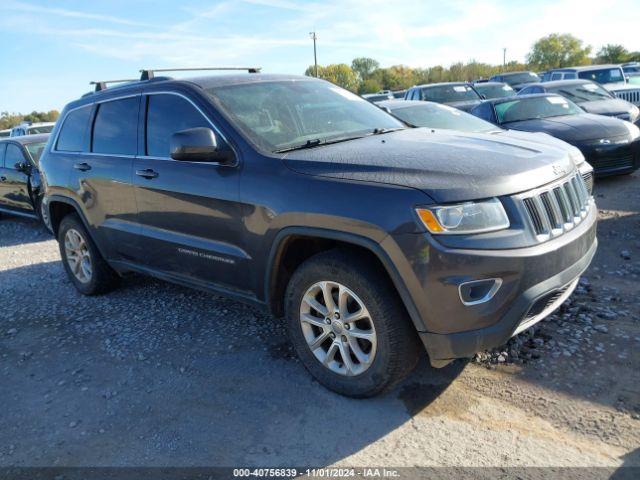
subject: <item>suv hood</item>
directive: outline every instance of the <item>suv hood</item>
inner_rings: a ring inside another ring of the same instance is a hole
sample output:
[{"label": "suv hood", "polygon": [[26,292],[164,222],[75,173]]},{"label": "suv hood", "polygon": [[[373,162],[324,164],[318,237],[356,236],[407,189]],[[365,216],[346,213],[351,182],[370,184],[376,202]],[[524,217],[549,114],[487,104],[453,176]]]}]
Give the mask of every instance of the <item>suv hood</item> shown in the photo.
[{"label": "suv hood", "polygon": [[581,103],[579,106],[589,113],[613,116],[623,114],[628,114],[632,108],[631,104],[624,100],[618,99],[608,99],[606,100],[600,100],[585,102]]},{"label": "suv hood", "polygon": [[391,184],[420,189],[437,202],[454,202],[514,194],[546,184],[573,171],[574,166],[567,153],[555,147],[548,147],[541,143],[508,137],[498,134],[476,134],[415,128],[379,135],[374,135],[351,141],[287,153],[283,158],[285,166],[299,173],[348,180]]},{"label": "suv hood", "polygon": [[535,119],[506,123],[502,125],[504,128],[520,130],[532,132],[544,132],[570,143],[582,142],[606,138],[620,137],[629,135],[629,131],[622,120],[615,118],[605,116],[586,113],[577,115],[566,115],[554,117]]}]

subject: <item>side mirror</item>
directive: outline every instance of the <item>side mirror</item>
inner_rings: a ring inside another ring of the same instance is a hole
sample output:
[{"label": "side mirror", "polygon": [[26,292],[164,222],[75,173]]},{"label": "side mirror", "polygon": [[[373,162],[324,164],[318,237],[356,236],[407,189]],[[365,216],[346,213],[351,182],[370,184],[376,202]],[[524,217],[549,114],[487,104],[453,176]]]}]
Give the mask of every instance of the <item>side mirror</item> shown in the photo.
[{"label": "side mirror", "polygon": [[232,151],[228,149],[222,149],[219,145],[217,136],[212,129],[201,127],[183,130],[175,133],[171,136],[170,145],[171,158],[180,161],[205,162],[217,162],[221,164],[231,164],[234,158]]},{"label": "side mirror", "polygon": [[31,170],[31,166],[26,162],[19,162],[14,165],[15,170],[26,174],[30,174]]}]

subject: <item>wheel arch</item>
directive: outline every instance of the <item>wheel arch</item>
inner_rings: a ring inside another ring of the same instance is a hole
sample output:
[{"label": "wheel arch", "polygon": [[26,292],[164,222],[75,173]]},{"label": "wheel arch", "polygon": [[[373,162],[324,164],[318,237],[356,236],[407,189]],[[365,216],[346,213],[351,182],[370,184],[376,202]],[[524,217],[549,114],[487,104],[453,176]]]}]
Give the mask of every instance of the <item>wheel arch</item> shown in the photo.
[{"label": "wheel arch", "polygon": [[[419,331],[425,331],[425,326],[411,297],[409,292],[391,258],[377,241],[356,234],[320,228],[308,227],[288,227],[279,232],[276,236],[271,248],[268,259],[264,282],[265,287],[264,296],[269,309],[274,316],[281,317],[284,313],[284,295],[288,282],[296,268],[306,259],[317,253],[338,247],[354,248],[371,256],[378,264],[391,281],[415,327]],[[305,248],[295,250],[294,246],[300,246],[301,242]]]}]

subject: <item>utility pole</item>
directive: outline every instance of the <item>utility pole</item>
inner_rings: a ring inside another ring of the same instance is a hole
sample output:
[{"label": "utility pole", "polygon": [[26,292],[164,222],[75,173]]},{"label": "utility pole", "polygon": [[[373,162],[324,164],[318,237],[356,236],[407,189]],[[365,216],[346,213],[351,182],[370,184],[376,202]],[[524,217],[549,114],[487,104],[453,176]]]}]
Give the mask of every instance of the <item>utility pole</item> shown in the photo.
[{"label": "utility pole", "polygon": [[507,47],[503,48],[503,67],[506,67],[506,52],[507,48],[505,48]]},{"label": "utility pole", "polygon": [[313,41],[314,53],[314,66],[315,76],[317,79],[318,75],[318,68],[317,57],[316,42],[317,38],[316,33],[315,31],[309,33],[310,36]]}]

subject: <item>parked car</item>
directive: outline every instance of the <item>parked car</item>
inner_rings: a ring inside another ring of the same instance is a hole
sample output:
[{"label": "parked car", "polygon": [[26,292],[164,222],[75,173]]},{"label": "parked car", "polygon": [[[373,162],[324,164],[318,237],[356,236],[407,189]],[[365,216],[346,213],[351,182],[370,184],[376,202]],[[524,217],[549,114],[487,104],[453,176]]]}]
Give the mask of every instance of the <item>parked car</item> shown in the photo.
[{"label": "parked car", "polygon": [[484,81],[486,82],[476,83],[473,84],[474,89],[485,99],[500,98],[505,97],[512,96],[516,94],[515,90],[509,85],[507,83],[499,82],[494,82]]},{"label": "parked car", "polygon": [[[563,141],[544,133],[506,130],[475,116],[446,105],[425,101],[391,100],[378,103],[377,105],[412,127],[427,127],[434,133],[443,130],[447,130],[473,134],[479,138],[489,138],[493,143],[496,139],[508,141],[513,139],[520,147],[526,143],[542,144],[548,147],[555,147],[566,153],[575,164],[584,180],[590,195],[593,188],[593,169],[586,161],[579,149]],[[488,136],[484,137],[479,134]]]},{"label": "parked car", "polygon": [[372,103],[375,103],[380,101],[387,100],[394,98],[394,97],[391,93],[385,94],[380,94],[377,93],[373,94],[363,94],[362,97],[363,98],[368,101]]},{"label": "parked car", "polygon": [[469,110],[482,101],[482,97],[477,92],[471,85],[465,82],[451,82],[447,83],[438,83],[414,86],[407,90],[404,100],[420,100],[446,104],[465,111]]},{"label": "parked car", "polygon": [[632,173],[640,166],[640,129],[632,123],[614,118],[587,113],[574,103],[560,95],[550,94],[530,94],[510,98],[489,100],[475,108],[471,113],[504,128],[523,131],[547,133],[575,146],[581,150],[587,161],[593,166],[595,175],[600,176]]},{"label": "parked car", "polygon": [[488,81],[508,83],[516,92],[526,85],[532,83],[539,83],[541,80],[539,76],[535,73],[530,71],[520,71],[516,72],[507,72],[492,76]]},{"label": "parked car", "polygon": [[46,225],[47,219],[45,211],[43,217],[42,202],[43,190],[39,170],[39,160],[50,134],[36,134],[26,136],[7,138],[0,140],[0,213],[35,218],[40,217]]},{"label": "parked car", "polygon": [[626,101],[616,97],[597,83],[587,80],[562,80],[530,85],[520,90],[517,95],[525,95],[539,93],[553,93],[561,95],[577,104],[584,110],[589,113],[611,116],[634,123],[640,123],[640,109],[636,106]]},{"label": "parked car", "polygon": [[640,85],[640,62],[632,62],[621,65],[625,75],[629,84]]},{"label": "parked car", "polygon": [[[40,163],[47,189],[45,200],[67,275],[81,294],[93,295],[113,290],[121,273],[134,271],[243,300],[285,318],[289,336],[302,363],[321,384],[340,393],[357,397],[371,396],[390,387],[409,372],[417,362],[421,339],[433,366],[443,366],[454,360],[500,344],[544,318],[570,295],[596,251],[596,208],[572,160],[558,149],[448,134],[426,135],[424,129],[411,128],[360,97],[327,82],[310,77],[254,74],[215,75],[183,80],[156,78],[147,70],[142,81],[89,94],[66,106]],[[541,199],[554,193],[552,209],[546,209]]]},{"label": "parked car", "polygon": [[11,132],[11,129],[3,129],[5,130],[0,130],[0,138],[9,137]]},{"label": "parked car", "polygon": [[43,122],[37,123],[25,122],[12,128],[10,134],[11,137],[39,134],[50,133],[53,129],[55,122]]},{"label": "parked car", "polygon": [[392,93],[393,97],[397,99],[402,99],[405,97],[407,90],[405,89],[406,90],[402,90],[394,91]]},{"label": "parked car", "polygon": [[[619,65],[588,65],[590,66],[573,67],[550,70],[551,74],[550,80],[563,79],[577,79],[589,80],[599,84],[615,95],[615,96],[635,105],[640,107],[640,87],[627,83],[622,67]],[[554,73],[563,74],[561,78],[554,77]]]}]

